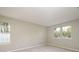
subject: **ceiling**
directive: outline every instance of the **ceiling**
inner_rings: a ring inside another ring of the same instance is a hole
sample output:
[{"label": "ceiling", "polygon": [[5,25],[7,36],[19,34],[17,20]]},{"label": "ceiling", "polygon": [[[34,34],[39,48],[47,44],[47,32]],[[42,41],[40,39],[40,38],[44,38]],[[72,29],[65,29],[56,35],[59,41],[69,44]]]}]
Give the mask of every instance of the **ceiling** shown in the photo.
[{"label": "ceiling", "polygon": [[37,24],[44,25],[45,26],[49,26],[57,24],[68,21],[78,19],[79,17],[79,8],[73,7],[0,7],[0,15],[8,16],[9,17],[16,18],[16,19],[30,22]]}]

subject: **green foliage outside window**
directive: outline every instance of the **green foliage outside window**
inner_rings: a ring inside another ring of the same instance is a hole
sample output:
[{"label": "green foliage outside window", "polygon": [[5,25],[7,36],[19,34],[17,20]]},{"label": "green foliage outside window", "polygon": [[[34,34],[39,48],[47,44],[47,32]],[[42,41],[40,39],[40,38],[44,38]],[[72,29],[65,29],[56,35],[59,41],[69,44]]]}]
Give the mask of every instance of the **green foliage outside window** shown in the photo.
[{"label": "green foliage outside window", "polygon": [[10,27],[8,23],[3,22],[1,23],[0,24],[0,33],[9,33],[10,31]]},{"label": "green foliage outside window", "polygon": [[55,28],[54,34],[56,38],[60,37],[61,35],[61,28],[59,27],[57,28]]},{"label": "green foliage outside window", "polygon": [[72,27],[70,26],[66,26],[68,27],[63,27],[62,30],[62,34],[64,37],[71,38]]},{"label": "green foliage outside window", "polygon": [[54,37],[57,38],[63,37],[66,38],[71,38],[72,28],[72,26],[65,26],[63,27],[59,27],[55,28],[54,33]]}]

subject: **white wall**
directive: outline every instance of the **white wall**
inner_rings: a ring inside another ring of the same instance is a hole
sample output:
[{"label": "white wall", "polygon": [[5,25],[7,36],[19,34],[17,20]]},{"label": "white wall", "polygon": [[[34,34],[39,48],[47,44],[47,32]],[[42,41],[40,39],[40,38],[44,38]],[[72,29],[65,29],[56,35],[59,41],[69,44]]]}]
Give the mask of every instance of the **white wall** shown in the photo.
[{"label": "white wall", "polygon": [[7,22],[10,24],[11,28],[11,40],[10,44],[4,44],[6,45],[2,44],[4,45],[0,45],[0,51],[8,51],[17,49],[21,48],[25,48],[33,46],[42,44],[46,44],[47,36],[47,28],[40,25],[35,24],[27,22],[21,21],[19,21],[15,19],[7,17],[1,16],[0,17],[0,21]]},{"label": "white wall", "polygon": [[[72,49],[79,50],[79,19],[77,20],[76,20],[64,23],[52,26],[51,25],[48,29],[48,44],[54,46],[65,48]],[[72,39],[54,39],[54,30],[53,32],[54,28],[61,26],[68,26],[71,25],[72,27]]]}]

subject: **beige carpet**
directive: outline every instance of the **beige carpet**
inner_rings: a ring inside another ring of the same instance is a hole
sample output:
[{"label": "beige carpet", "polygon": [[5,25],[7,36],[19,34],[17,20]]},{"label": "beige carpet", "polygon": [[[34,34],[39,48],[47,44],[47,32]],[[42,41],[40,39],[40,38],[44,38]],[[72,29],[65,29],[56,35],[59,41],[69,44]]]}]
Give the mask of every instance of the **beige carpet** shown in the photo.
[{"label": "beige carpet", "polygon": [[49,46],[41,46],[39,47],[32,48],[30,49],[26,49],[18,51],[15,52],[73,52],[65,49],[55,47]]}]

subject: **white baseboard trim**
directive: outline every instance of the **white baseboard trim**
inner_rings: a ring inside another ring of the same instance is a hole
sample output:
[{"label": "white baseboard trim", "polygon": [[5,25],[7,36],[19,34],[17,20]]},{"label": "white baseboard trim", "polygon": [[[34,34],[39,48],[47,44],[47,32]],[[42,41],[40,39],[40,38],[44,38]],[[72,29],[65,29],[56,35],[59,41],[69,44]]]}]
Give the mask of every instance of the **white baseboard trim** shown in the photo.
[{"label": "white baseboard trim", "polygon": [[56,47],[61,48],[68,50],[75,52],[79,52],[79,50],[77,49],[70,48],[68,47],[64,47],[53,45],[50,43],[48,43],[48,45]]},{"label": "white baseboard trim", "polygon": [[16,52],[21,50],[28,49],[41,46],[45,46],[45,44],[41,44],[37,45],[28,47],[20,48],[13,50],[7,52]]}]

